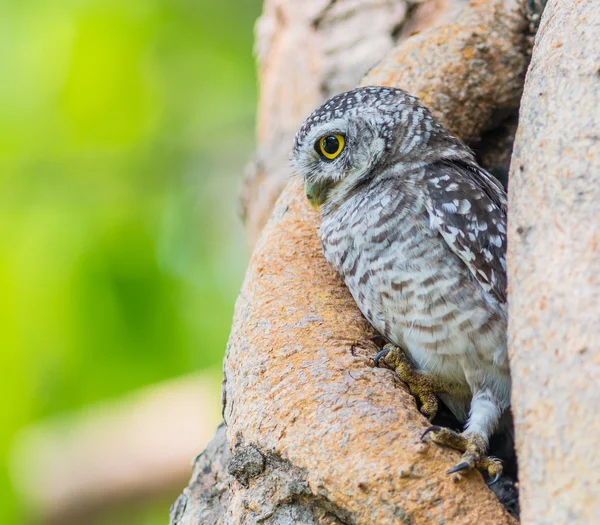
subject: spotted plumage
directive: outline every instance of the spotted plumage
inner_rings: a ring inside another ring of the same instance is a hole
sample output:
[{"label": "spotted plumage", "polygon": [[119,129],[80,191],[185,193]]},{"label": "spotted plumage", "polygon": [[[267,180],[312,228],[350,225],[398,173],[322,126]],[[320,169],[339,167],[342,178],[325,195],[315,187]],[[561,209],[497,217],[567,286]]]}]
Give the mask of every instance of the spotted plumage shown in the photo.
[{"label": "spotted plumage", "polygon": [[[477,164],[472,153],[462,142],[450,135],[418,100],[400,89],[367,86],[335,96],[313,112],[297,132],[293,149],[293,164],[305,181],[308,199],[323,212],[320,233],[325,257],[342,276],[360,309],[373,326],[391,343],[403,349],[416,369],[459,386],[452,392],[439,395],[459,420],[466,423],[464,435],[477,436],[485,446],[510,405],[510,380],[506,348],[506,196],[503,187]],[[330,151],[322,151],[324,143]]]}]

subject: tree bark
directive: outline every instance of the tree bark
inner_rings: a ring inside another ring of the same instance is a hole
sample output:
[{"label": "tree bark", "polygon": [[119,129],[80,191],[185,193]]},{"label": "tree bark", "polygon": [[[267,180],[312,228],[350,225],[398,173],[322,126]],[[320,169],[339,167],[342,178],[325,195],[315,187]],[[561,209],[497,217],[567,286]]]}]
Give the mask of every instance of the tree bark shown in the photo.
[{"label": "tree bark", "polygon": [[526,81],[512,163],[509,205],[509,348],[513,381],[513,396],[521,492],[522,521],[528,524],[600,523],[600,458],[598,432],[600,425],[598,385],[600,381],[600,13],[594,1],[566,2],[550,0],[543,15]]},{"label": "tree bark", "polygon": [[170,525],[183,525],[218,524],[223,523],[223,519],[229,505],[232,477],[227,470],[231,460],[231,454],[226,437],[225,426],[221,423],[214,437],[203,452],[196,458],[190,483],[172,506],[170,510]]},{"label": "tree bark", "polygon": [[[420,442],[420,435],[429,422],[416,409],[415,401],[392,371],[373,368],[374,332],[361,315],[344,285],[324,260],[317,235],[318,219],[306,204],[299,181],[291,181],[277,203],[270,220],[258,240],[238,302],[224,367],[224,417],[227,427],[227,448],[222,434],[213,451],[201,456],[202,468],[197,467],[190,486],[174,507],[171,524],[205,524],[208,508],[221,510],[218,523],[387,523],[508,524],[516,521],[505,511],[477,473],[450,477],[444,473],[458,460],[459,453]],[[429,30],[405,40],[369,73],[363,82],[396,85],[419,93],[446,125],[471,141],[506,161],[512,142],[504,117],[517,109],[527,62],[526,18],[514,2],[475,2],[436,30]],[[337,75],[322,64],[316,36],[328,18],[345,22],[359,14],[335,14],[342,4],[299,4],[281,0],[266,3],[266,15],[279,23],[266,31],[264,18],[259,28],[259,52],[263,57],[261,82],[263,86],[259,116],[259,156],[262,173],[249,180],[245,193],[250,238],[258,236],[261,221],[282,182],[292,175],[283,166],[283,150],[287,156],[293,135],[301,120],[330,92],[353,87],[361,75]],[[223,492],[203,492],[207,479],[214,479]],[[295,92],[294,83],[316,82],[311,89]],[[265,146],[273,145],[271,165],[264,162]],[[224,464],[228,464],[229,488],[222,477]],[[331,76],[331,86],[321,81],[324,70]],[[409,27],[404,13],[403,24],[394,34]],[[261,50],[260,43],[269,40],[269,51]],[[353,64],[342,70],[357,72],[359,68]],[[349,38],[344,30],[336,38]],[[215,498],[226,503],[214,507]]]}]

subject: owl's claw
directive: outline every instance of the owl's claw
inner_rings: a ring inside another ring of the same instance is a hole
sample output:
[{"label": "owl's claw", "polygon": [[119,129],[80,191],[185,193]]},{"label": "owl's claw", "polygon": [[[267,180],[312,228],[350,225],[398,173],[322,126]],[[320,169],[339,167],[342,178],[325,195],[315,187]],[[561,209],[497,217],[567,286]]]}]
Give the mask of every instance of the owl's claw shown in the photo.
[{"label": "owl's claw", "polygon": [[424,431],[421,435],[420,439],[423,441],[426,435],[431,432],[435,432],[440,431],[444,429],[445,428],[440,426],[434,425],[432,425],[427,428]]},{"label": "owl's claw", "polygon": [[489,486],[491,486],[495,484],[500,478],[502,474],[502,470],[499,471],[501,472],[497,472],[492,479],[490,479],[486,480],[486,484]]},{"label": "owl's claw", "polygon": [[421,440],[430,432],[432,441],[438,444],[450,447],[463,452],[462,461],[448,471],[448,474],[470,470],[476,468],[485,471],[491,480],[486,483],[491,486],[499,479],[502,473],[502,463],[498,458],[486,456],[485,454],[487,447],[485,440],[481,435],[465,433],[460,434],[448,428],[437,426],[430,426],[422,433]]},{"label": "owl's claw", "polygon": [[390,351],[390,349],[387,344],[383,349],[379,351],[374,359],[374,365],[375,367],[379,367],[379,362],[381,358],[385,358]]},{"label": "owl's claw", "polygon": [[465,462],[461,462],[452,468],[447,471],[447,474],[451,474],[457,472],[465,470],[469,470],[469,464]]}]

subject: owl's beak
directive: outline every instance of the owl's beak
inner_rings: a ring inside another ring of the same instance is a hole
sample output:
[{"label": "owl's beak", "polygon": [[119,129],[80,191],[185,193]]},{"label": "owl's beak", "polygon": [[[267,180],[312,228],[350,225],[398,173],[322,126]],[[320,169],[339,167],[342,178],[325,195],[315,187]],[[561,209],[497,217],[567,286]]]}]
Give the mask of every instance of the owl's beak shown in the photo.
[{"label": "owl's beak", "polygon": [[325,201],[327,190],[323,184],[306,182],[305,185],[305,193],[308,200],[311,206],[317,211],[319,211],[321,204]]}]

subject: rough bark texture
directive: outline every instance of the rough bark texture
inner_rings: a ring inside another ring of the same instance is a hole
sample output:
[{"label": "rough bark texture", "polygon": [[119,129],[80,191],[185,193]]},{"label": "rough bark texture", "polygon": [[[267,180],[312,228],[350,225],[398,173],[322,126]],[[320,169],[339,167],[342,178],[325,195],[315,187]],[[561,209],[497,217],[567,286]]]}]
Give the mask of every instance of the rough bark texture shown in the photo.
[{"label": "rough bark texture", "polygon": [[223,523],[223,518],[229,505],[231,477],[228,471],[228,467],[231,461],[231,454],[226,437],[225,426],[221,424],[214,437],[203,452],[196,458],[190,483],[172,506],[170,512],[170,525],[191,525],[208,524],[215,525]]},{"label": "rough bark texture", "polygon": [[597,1],[562,2],[550,1],[542,18],[525,87],[511,171],[509,229],[509,347],[513,377],[513,401],[520,472],[522,520],[528,524],[600,523],[600,458],[598,433],[600,422],[598,387],[600,380],[600,13]]},{"label": "rough bark texture", "polygon": [[340,2],[333,0],[308,0],[301,2],[286,0],[265,0],[263,14],[257,23],[256,36],[256,50],[259,66],[260,97],[258,110],[257,149],[256,158],[248,167],[242,192],[242,204],[250,245],[254,245],[262,228],[270,216],[274,203],[293,174],[289,162],[289,156],[294,134],[305,117],[324,100],[335,93],[354,88],[368,69],[398,42],[415,32],[431,25],[441,17],[462,4],[465,0],[427,0],[414,2],[407,0],[355,0]]}]

